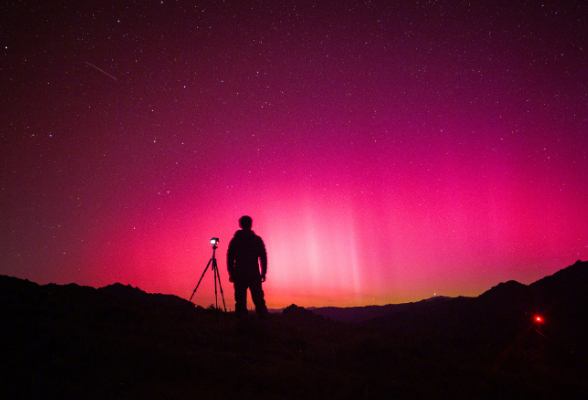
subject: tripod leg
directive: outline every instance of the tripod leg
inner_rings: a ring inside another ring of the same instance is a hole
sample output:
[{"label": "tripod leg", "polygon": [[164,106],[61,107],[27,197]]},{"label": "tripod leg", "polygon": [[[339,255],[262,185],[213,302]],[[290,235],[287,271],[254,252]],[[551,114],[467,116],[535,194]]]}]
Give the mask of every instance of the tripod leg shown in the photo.
[{"label": "tripod leg", "polygon": [[223,305],[225,314],[225,318],[227,319],[227,313],[225,301],[220,277],[220,273],[219,273],[216,261],[216,258],[213,262],[213,268],[215,272],[216,279],[218,279],[219,289],[220,287],[221,296],[223,301]]},{"label": "tripod leg", "polygon": [[212,266],[214,279],[215,293],[215,303],[216,315],[217,325],[218,323],[218,305],[217,290],[217,286],[216,273],[217,275],[216,266],[216,259],[213,259],[213,268]]},{"label": "tripod leg", "polygon": [[200,279],[189,300],[190,302],[191,300],[198,288],[206,272],[210,266],[213,261],[213,259],[211,258],[208,263],[202,274]]},{"label": "tripod leg", "polygon": [[214,269],[216,272],[216,276],[218,280],[218,285],[221,291],[221,296],[223,299],[223,306],[225,310],[225,316],[227,312],[227,306],[225,303],[225,295],[223,292],[223,287],[220,282],[220,273],[218,272],[218,268],[216,264],[216,259],[214,262]]}]

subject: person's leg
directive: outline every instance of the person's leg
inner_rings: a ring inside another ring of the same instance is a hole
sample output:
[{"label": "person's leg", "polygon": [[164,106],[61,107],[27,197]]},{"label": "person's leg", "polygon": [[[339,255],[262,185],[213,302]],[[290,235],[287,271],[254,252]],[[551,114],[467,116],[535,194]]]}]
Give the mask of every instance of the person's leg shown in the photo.
[{"label": "person's leg", "polygon": [[252,299],[254,303],[257,314],[262,317],[266,316],[268,313],[264,297],[264,293],[262,289],[262,284],[260,280],[256,280],[250,283],[249,288],[251,292]]},{"label": "person's leg", "polygon": [[243,316],[247,316],[247,284],[239,281],[234,281],[235,299],[235,313],[237,317]]}]

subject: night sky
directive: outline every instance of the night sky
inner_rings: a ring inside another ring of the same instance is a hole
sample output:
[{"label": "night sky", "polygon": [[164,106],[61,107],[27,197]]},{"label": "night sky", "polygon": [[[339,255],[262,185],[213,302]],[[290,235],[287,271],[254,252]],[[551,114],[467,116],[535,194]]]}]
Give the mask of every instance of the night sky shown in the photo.
[{"label": "night sky", "polygon": [[[269,306],[356,306],[416,301],[436,295],[475,296],[501,282],[513,279],[528,284],[588,256],[588,5],[583,1],[135,1],[10,1],[0,4],[0,273],[37,282],[105,286],[119,281],[151,292],[190,297],[212,253],[209,238],[219,236],[218,263],[228,308],[235,308],[226,270],[226,249],[242,215],[250,215],[268,250],[268,278],[264,288]],[[194,301],[204,306],[214,303],[213,275],[208,271]]]}]

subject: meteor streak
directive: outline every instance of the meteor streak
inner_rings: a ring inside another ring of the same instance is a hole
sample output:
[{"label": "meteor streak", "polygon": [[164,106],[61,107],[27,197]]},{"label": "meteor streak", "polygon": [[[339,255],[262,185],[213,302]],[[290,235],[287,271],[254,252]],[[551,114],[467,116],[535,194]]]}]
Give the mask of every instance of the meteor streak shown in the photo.
[{"label": "meteor streak", "polygon": [[84,62],[88,65],[103,73],[116,81],[117,79],[117,78],[110,74],[106,72],[100,68],[88,62]]}]

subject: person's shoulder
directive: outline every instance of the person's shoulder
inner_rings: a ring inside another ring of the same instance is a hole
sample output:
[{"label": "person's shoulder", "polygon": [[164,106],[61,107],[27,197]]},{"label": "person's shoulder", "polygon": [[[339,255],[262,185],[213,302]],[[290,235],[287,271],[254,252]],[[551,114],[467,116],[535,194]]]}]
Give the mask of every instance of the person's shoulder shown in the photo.
[{"label": "person's shoulder", "polygon": [[238,229],[238,232],[237,230],[231,239],[229,243],[232,243],[239,240],[241,235],[238,233],[240,232]]}]

